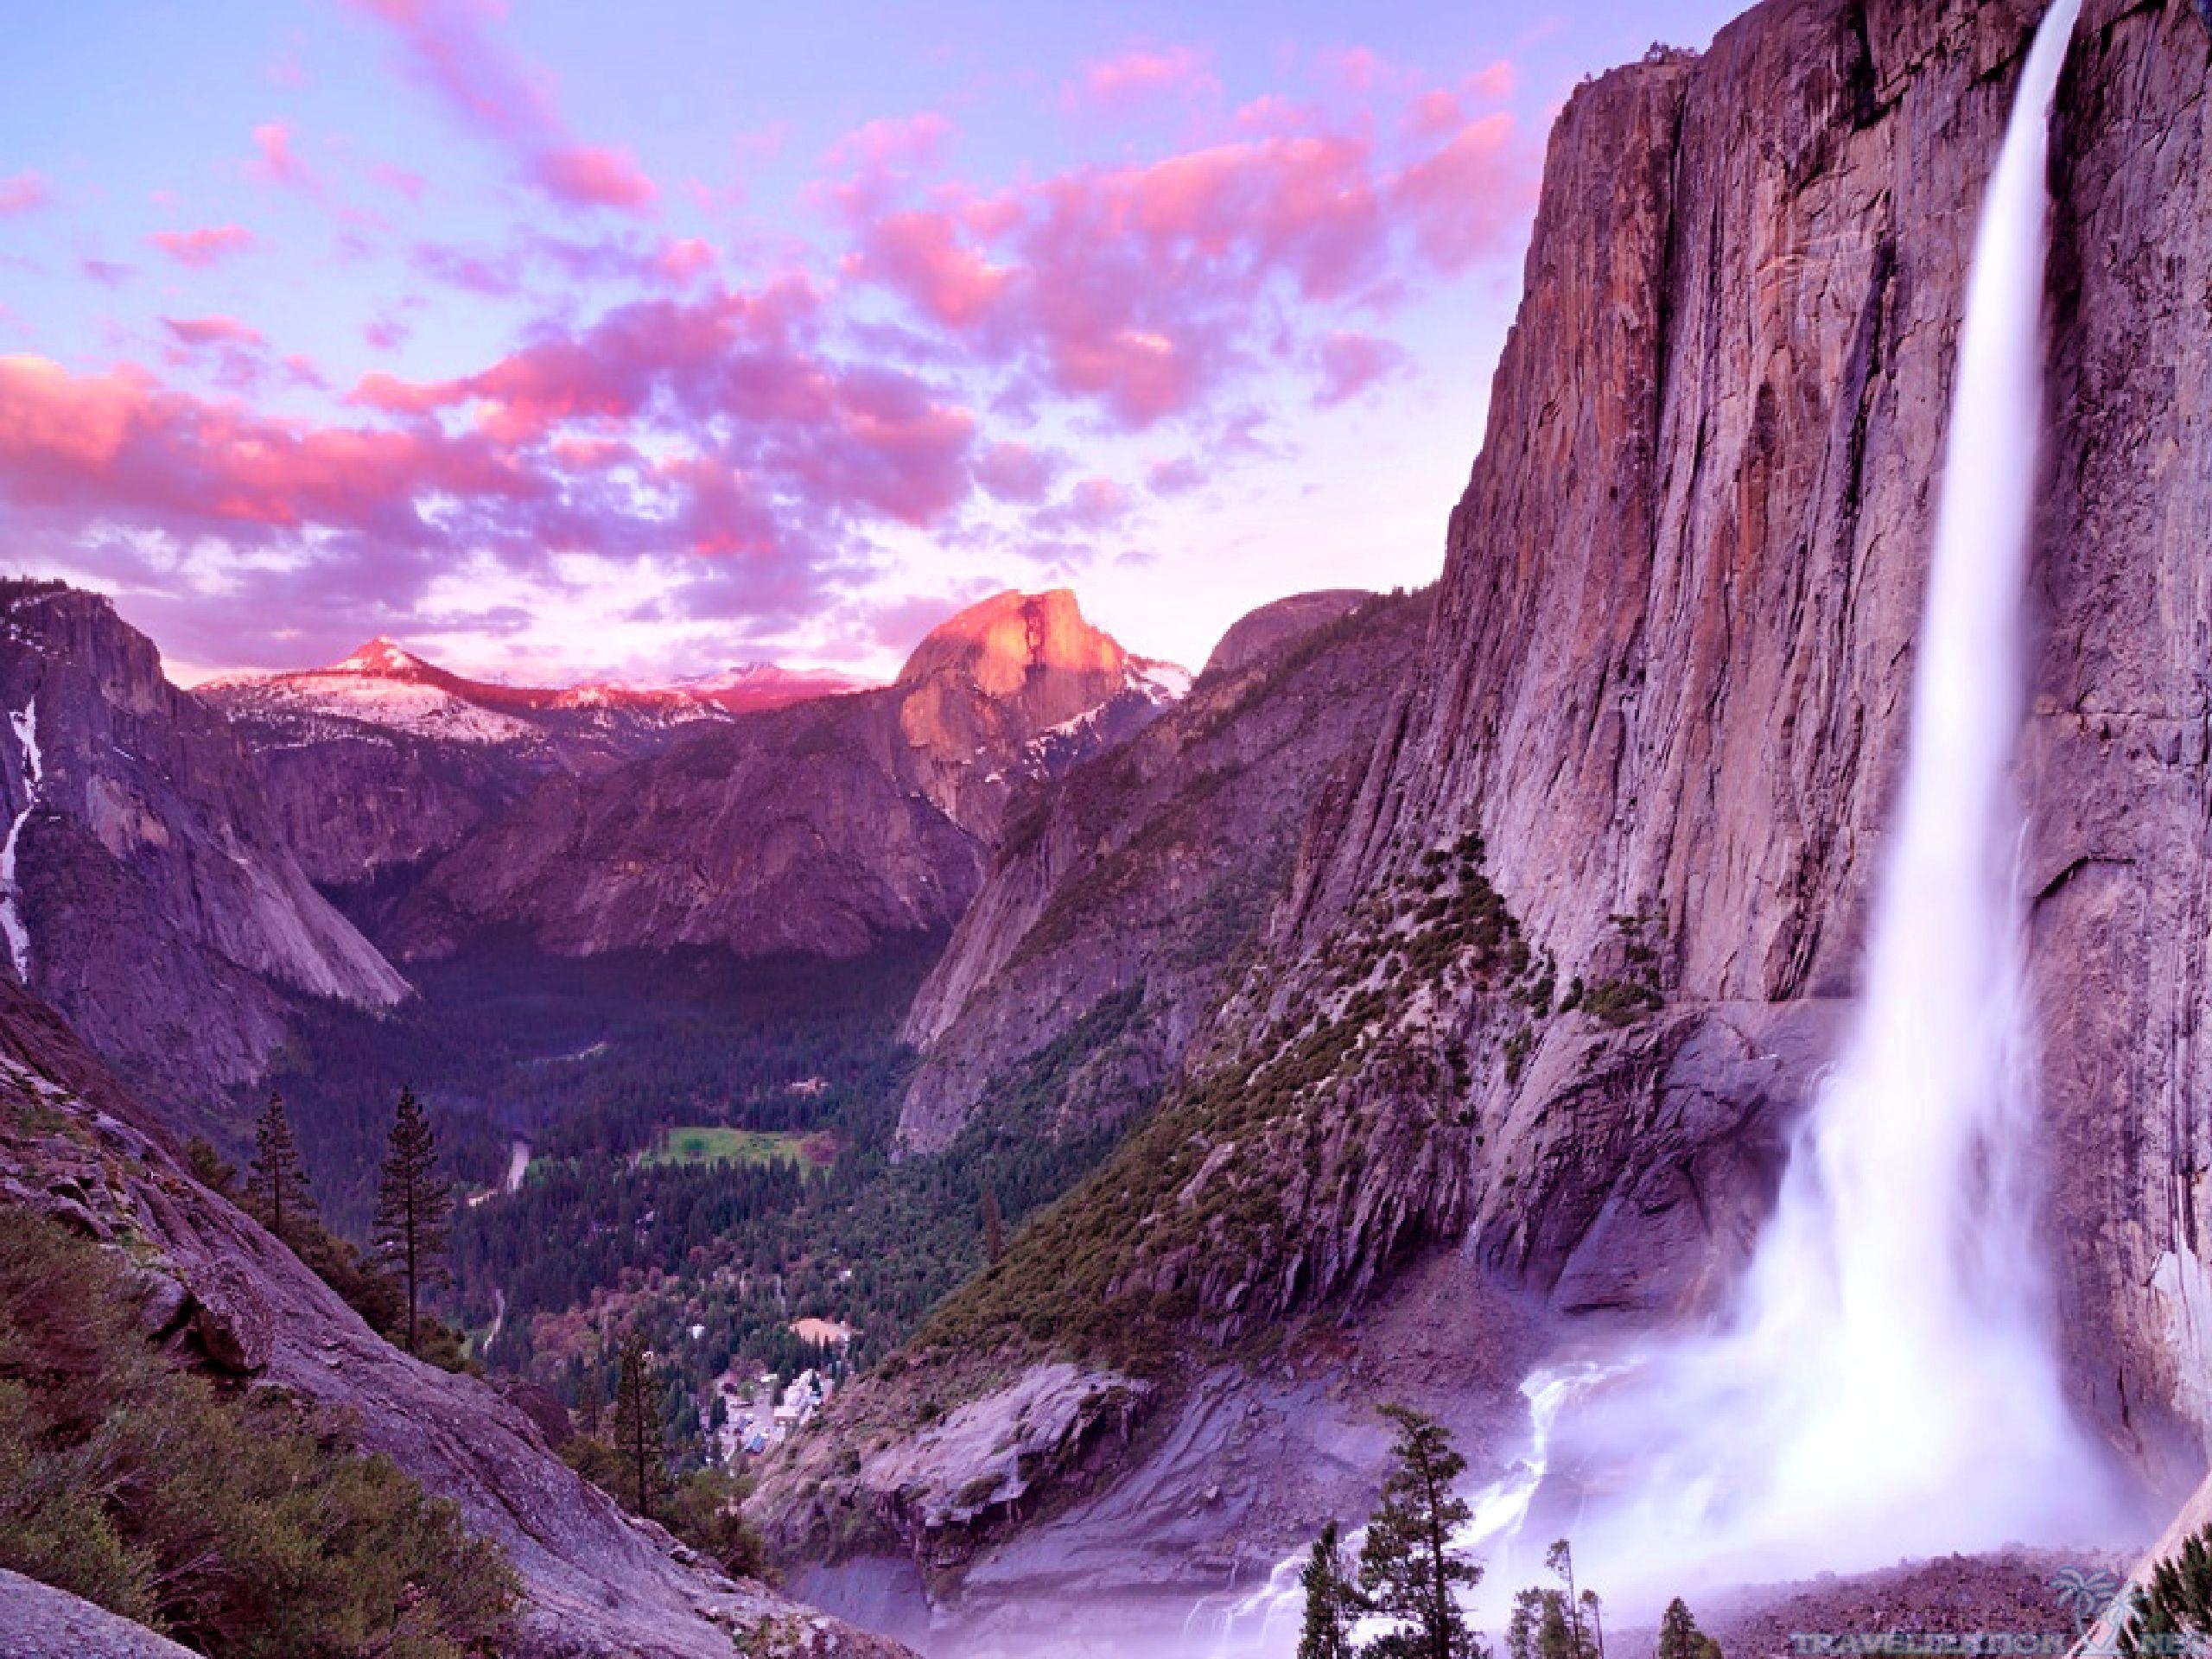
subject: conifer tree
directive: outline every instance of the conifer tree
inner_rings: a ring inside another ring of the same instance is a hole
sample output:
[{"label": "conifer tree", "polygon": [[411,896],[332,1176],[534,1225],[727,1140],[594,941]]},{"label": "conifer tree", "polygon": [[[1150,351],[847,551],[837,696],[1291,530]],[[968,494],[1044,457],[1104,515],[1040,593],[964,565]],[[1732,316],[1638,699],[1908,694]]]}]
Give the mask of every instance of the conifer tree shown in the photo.
[{"label": "conifer tree", "polygon": [[1338,1523],[1331,1519],[1313,1547],[1311,1556],[1300,1576],[1305,1597],[1304,1623],[1296,1659],[1356,1659],[1351,1630],[1361,1611],[1360,1598],[1340,1549]]},{"label": "conifer tree", "polygon": [[655,1393],[651,1357],[643,1336],[633,1331],[623,1337],[620,1350],[613,1430],[615,1451],[620,1458],[631,1507],[636,1514],[652,1518],[666,1478],[664,1440]]},{"label": "conifer tree", "polygon": [[1670,1601],[1662,1616],[1656,1643],[1656,1659],[1723,1659],[1719,1645],[1700,1630],[1683,1600],[1678,1597]]},{"label": "conifer tree", "polygon": [[249,1195],[272,1233],[281,1240],[286,1239],[288,1215],[294,1221],[305,1219],[310,1213],[303,1165],[284,1109],[281,1094],[272,1090],[267,1107],[257,1122],[255,1152],[249,1174]]},{"label": "conifer tree", "polygon": [[403,1088],[381,1173],[375,1218],[374,1242],[378,1260],[403,1277],[407,1307],[406,1346],[410,1353],[417,1352],[422,1291],[449,1277],[443,1260],[452,1195],[438,1172],[435,1133],[410,1088]]},{"label": "conifer tree", "polygon": [[[1549,1547],[1545,1564],[1566,1586],[1563,1605],[1573,1641],[1573,1649],[1579,1659],[1594,1654],[1584,1618],[1586,1609],[1595,1611],[1595,1596],[1577,1594],[1571,1545],[1567,1539],[1557,1540]],[[1602,1659],[1602,1650],[1595,1652],[1594,1659]]]},{"label": "conifer tree", "polygon": [[1451,1535],[1471,1518],[1471,1509],[1452,1489],[1466,1465],[1440,1424],[1403,1407],[1389,1406],[1382,1413],[1395,1428],[1391,1468],[1384,1481],[1380,1505],[1370,1519],[1359,1563],[1359,1586],[1368,1608],[1396,1622],[1398,1628],[1366,1646],[1365,1659],[1480,1659],[1484,1650],[1469,1629],[1455,1595],[1455,1587],[1479,1583],[1482,1568],[1452,1551]]},{"label": "conifer tree", "polygon": [[987,1186],[982,1195],[982,1217],[988,1262],[995,1264],[1004,1254],[1003,1221],[995,1191]]}]

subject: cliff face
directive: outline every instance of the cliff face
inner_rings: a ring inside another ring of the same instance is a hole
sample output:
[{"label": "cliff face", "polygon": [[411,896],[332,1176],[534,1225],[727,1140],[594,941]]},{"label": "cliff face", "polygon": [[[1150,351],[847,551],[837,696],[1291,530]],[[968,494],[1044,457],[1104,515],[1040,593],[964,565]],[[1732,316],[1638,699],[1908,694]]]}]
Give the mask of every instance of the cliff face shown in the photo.
[{"label": "cliff face", "polygon": [[[265,1230],[187,1175],[160,1124],[107,1075],[56,1015],[10,982],[0,982],[0,1203],[37,1211],[124,1254],[142,1280],[146,1332],[185,1358],[235,1379],[270,1384],[352,1416],[361,1451],[384,1453],[434,1494],[454,1501],[467,1528],[500,1544],[523,1582],[518,1659],[715,1659],[736,1651],[787,1659],[835,1654],[861,1659],[896,1659],[906,1650],[837,1624],[753,1584],[724,1578],[657,1527],[633,1520],[557,1459],[529,1416],[483,1381],[433,1369],[386,1344]],[[69,1599],[24,1590],[19,1582],[0,1582],[0,1618],[79,1623],[118,1655],[169,1652],[168,1644],[125,1641],[135,1627],[95,1619]]]},{"label": "cliff face", "polygon": [[950,929],[977,889],[1009,798],[1023,780],[1055,774],[1142,727],[1180,692],[1179,683],[1084,624],[1070,594],[1002,595],[954,619],[925,641],[894,686],[739,717],[662,753],[591,779],[558,776],[442,859],[404,908],[396,931],[404,950],[421,955],[446,950],[477,927],[521,925],[548,950],[570,954],[707,944],[754,956],[787,950],[849,957],[887,937]]},{"label": "cliff face", "polygon": [[270,817],[250,758],[220,716],[167,683],[152,644],[121,622],[105,600],[50,584],[11,584],[0,590],[0,802],[10,825],[0,860],[0,931],[6,932],[12,973],[70,1015],[99,1051],[178,1098],[251,1077],[283,1035],[286,998],[297,994],[385,1007],[407,995],[405,982],[309,885]]},{"label": "cliff face", "polygon": [[1234,626],[1191,696],[1125,745],[1016,804],[999,855],[908,1014],[904,1035],[925,1052],[903,1104],[899,1136],[911,1149],[930,1152],[947,1144],[1000,1081],[1068,1036],[1080,1021],[1113,1006],[1116,1038],[1087,1055],[1061,1090],[1056,1121],[1023,1126],[1043,1135],[1115,1122],[1144,1103],[1173,1073],[1287,883],[1314,796],[1345,782],[1426,624],[1427,601],[1338,594],[1302,596],[1265,607]]},{"label": "cliff face", "polygon": [[[938,1337],[1033,1356],[1033,1332],[1105,1354],[1150,1325],[1192,1357],[1309,1309],[1376,1293],[1425,1247],[1469,1245],[1454,1270],[1541,1300],[1554,1321],[1595,1312],[1654,1322],[1713,1305],[1770,1208],[1786,1135],[1836,1044],[1906,730],[1907,702],[1971,239],[2038,8],[2028,1],[1768,0],[1694,57],[1662,54],[1578,91],[1554,130],[1521,311],[1497,374],[1484,445],[1451,523],[1434,620],[1353,791],[1322,804],[1266,955],[1224,1003],[1208,1046],[1220,1059],[944,1312]],[[2194,1483],[2212,1429],[2212,1286],[2200,1266],[2212,1154],[2205,1007],[2212,715],[2204,677],[2212,601],[2203,551],[2212,516],[2212,169],[2211,41],[2190,4],[2090,0],[2070,54],[2055,145],[2051,420],[2035,576],[2035,708],[2023,745],[2046,1217],[2071,1388],[2092,1422],[2157,1485]]]}]

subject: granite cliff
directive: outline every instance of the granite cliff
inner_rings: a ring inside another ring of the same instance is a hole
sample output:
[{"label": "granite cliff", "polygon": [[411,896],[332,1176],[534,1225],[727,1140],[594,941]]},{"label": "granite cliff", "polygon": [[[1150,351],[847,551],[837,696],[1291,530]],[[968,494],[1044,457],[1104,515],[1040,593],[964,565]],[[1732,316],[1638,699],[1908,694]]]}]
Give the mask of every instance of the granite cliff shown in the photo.
[{"label": "granite cliff", "polygon": [[10,825],[0,856],[0,917],[12,976],[64,1011],[94,1047],[172,1102],[191,1102],[253,1076],[284,1034],[287,1007],[302,995],[385,1007],[409,995],[405,981],[310,885],[270,812],[250,755],[219,715],[167,681],[153,644],[120,620],[106,600],[50,582],[0,585],[0,797]]},{"label": "granite cliff", "polygon": [[[1579,90],[1554,131],[1522,308],[1497,374],[1483,449],[1450,523],[1434,618],[1351,787],[1321,799],[1261,953],[1217,1010],[1193,1071],[1102,1170],[943,1311],[904,1374],[842,1404],[882,1445],[906,1399],[995,1396],[1028,1368],[1074,1356],[1170,1377],[1122,1458],[1124,1491],[1168,1479],[1228,1399],[1262,1427],[1302,1410],[1243,1343],[1316,1313],[1282,1347],[1287,1376],[1338,1337],[1374,1363],[1412,1287],[1446,1272],[1485,1313],[1428,1332],[1475,1370],[1566,1340],[1582,1320],[1669,1321],[1713,1306],[1770,1208],[1786,1134],[1834,1046],[1897,774],[1972,229],[2038,8],[2026,0],[1768,0],[1694,54],[1662,52]],[[2212,718],[2202,671],[2212,613],[2202,552],[2212,522],[2212,172],[2211,39],[2190,4],[2090,0],[2068,62],[2055,138],[2051,428],[2035,582],[2037,696],[2022,758],[2048,1243],[2074,1403],[2131,1469],[2169,1498],[2196,1482],[2212,1441],[2202,1245],[2212,1129],[2202,1045]],[[878,1516],[878,1529],[927,1560],[939,1592],[1010,1606],[1131,1519],[1091,1496],[1058,1513],[1031,1494],[1027,1537],[1002,1514],[923,1533]],[[1249,1573],[1327,1512],[1263,1469],[1238,1468],[1215,1494],[1218,1550]],[[817,1520],[841,1513],[835,1482],[809,1500]]]}]

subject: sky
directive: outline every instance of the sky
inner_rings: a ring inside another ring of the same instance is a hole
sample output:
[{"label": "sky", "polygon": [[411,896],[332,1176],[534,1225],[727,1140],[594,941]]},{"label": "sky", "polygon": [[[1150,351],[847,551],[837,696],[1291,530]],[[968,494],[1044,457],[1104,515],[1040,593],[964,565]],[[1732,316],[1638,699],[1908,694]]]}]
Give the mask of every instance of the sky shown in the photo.
[{"label": "sky", "polygon": [[656,680],[758,658],[887,677],[928,626],[992,591],[1065,586],[1130,649],[1195,666],[1238,614],[1289,592],[1422,584],[1440,569],[1445,523],[1479,444],[1490,377],[1516,305],[1549,120],[1580,79],[1663,42],[1701,48],[1735,0],[1383,0],[1133,3],[499,0],[91,0],[10,18],[10,94],[0,105],[0,565],[102,589],[162,647],[173,676],[318,664],[385,632],[458,670],[515,681]]}]

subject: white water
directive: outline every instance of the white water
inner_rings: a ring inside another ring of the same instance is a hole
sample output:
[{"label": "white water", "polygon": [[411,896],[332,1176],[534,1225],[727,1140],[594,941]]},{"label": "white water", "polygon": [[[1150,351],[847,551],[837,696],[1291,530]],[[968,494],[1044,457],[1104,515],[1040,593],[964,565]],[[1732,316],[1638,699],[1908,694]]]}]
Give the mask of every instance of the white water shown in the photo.
[{"label": "white water", "polygon": [[18,981],[28,987],[30,975],[31,944],[28,926],[22,915],[16,870],[19,837],[37,803],[43,781],[43,760],[37,734],[36,702],[34,696],[23,709],[9,715],[10,725],[23,753],[24,806],[11,822],[3,842],[0,842],[0,937],[3,935]]},{"label": "white water", "polygon": [[[2008,778],[2025,703],[2022,598],[2031,548],[2041,410],[2048,137],[2053,99],[2081,0],[2056,0],[2037,34],[1983,210],[1967,301],[1939,515],[1916,669],[1907,771],[1873,915],[1863,1001],[1843,1058],[1794,1146],[1777,1215],[1760,1242],[1726,1330],[1531,1376],[1532,1451],[1505,1478],[1474,1497],[1479,1519],[1459,1541],[1487,1561],[1475,1611],[1496,1625],[1514,1588],[1541,1580],[1545,1544],[1571,1535],[1581,1577],[1633,1618],[1697,1588],[1883,1567],[1901,1559],[2019,1543],[2077,1544],[2099,1540],[2113,1523],[2109,1478],[2065,1409],[2034,1231],[2032,1072],[2020,1014],[2023,914],[2016,864],[2022,823]],[[1284,1562],[1262,1587],[1217,1613],[1217,1656],[1284,1655],[1297,1640],[1299,1556]],[[1548,1473],[1562,1477],[1572,1500],[1529,1515]]]},{"label": "white water", "polygon": [[2021,1542],[2081,1543],[2107,1526],[2103,1472],[2064,1408],[2034,1228],[2032,1071],[2020,1017],[2023,915],[2016,863],[2022,824],[2008,778],[2025,701],[2021,597],[2031,548],[2041,409],[2048,135],[2053,98],[2080,0],[2057,0],[2038,31],[1985,205],[1969,284],[1938,522],[1916,670],[1907,770],[1874,911],[1864,997],[1844,1055],[1794,1147],[1777,1214],[1757,1249],[1731,1329],[1646,1354],[1630,1376],[1589,1394],[1560,1432],[1586,1500],[1573,1531],[1588,1578],[1624,1599],[1656,1598],[1686,1586],[1870,1568],[1912,1556]]}]

